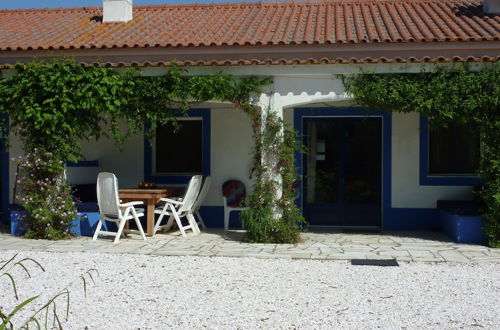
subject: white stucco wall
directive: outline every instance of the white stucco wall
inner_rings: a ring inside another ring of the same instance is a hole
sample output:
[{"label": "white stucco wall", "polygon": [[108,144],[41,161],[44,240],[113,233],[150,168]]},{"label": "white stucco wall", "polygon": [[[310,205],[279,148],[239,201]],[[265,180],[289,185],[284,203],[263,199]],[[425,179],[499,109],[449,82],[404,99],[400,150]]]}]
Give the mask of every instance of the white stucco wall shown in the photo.
[{"label": "white stucco wall", "polygon": [[469,186],[423,186],[419,184],[419,174],[420,158],[419,151],[420,147],[419,128],[419,124],[420,118],[418,113],[405,114],[393,113],[392,118],[392,207],[405,208],[434,208],[436,205],[436,200],[472,199],[472,188]]},{"label": "white stucco wall", "polygon": [[[143,146],[144,142],[142,133],[127,140],[122,151],[117,147],[112,139],[102,138],[96,142],[85,142],[82,146],[82,153],[86,160],[99,160],[99,165],[98,172],[111,172],[115,174],[119,180],[120,187],[136,187],[139,181],[142,181],[144,176],[144,150]],[[78,182],[79,177],[74,168],[68,168],[68,180],[72,183],[85,183],[83,182]],[[88,173],[92,173],[96,170],[92,168],[80,168],[78,170]]]},{"label": "white stucco wall", "polygon": [[[203,105],[211,108],[211,166],[212,184],[204,205],[222,205],[222,198],[221,189],[223,182],[229,179],[238,179],[246,184],[248,191],[250,191],[252,182],[249,178],[250,171],[252,167],[250,152],[252,145],[250,121],[246,115],[241,111],[225,105]],[[121,188],[131,188],[136,187],[138,183],[144,179],[144,136],[141,134],[128,140],[122,151],[117,148],[112,140],[104,138],[96,142],[85,142],[82,147],[82,152],[86,160],[99,160],[99,168],[87,167],[68,167],[67,172],[68,180],[72,184],[90,183],[94,181],[98,172],[107,171],[116,173]]]},{"label": "white stucco wall", "polygon": [[229,179],[237,179],[245,183],[248,194],[251,190],[251,181],[249,177],[252,166],[252,160],[250,154],[251,148],[253,144],[251,126],[249,118],[242,111],[228,107],[213,107],[211,113],[211,121],[212,125],[211,138],[211,164],[212,184],[206,199],[204,205],[222,205],[222,195],[221,188],[223,183]]}]

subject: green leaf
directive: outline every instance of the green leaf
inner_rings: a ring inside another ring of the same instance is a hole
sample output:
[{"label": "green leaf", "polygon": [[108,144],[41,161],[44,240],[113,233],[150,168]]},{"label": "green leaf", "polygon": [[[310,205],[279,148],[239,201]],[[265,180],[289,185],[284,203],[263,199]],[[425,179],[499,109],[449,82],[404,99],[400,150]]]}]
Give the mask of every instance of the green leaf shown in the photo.
[{"label": "green leaf", "polygon": [[5,329],[12,318],[13,317],[22,309],[27,305],[39,297],[40,296],[35,296],[28,299],[27,299],[15,307],[14,310],[11,311],[7,317],[0,325],[0,330],[4,330]]}]

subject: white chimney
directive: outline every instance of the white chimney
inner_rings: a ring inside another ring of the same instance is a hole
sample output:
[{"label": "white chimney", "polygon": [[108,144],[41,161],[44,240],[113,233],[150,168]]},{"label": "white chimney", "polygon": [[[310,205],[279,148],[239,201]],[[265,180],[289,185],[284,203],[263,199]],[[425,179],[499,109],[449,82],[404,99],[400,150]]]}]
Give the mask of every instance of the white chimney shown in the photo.
[{"label": "white chimney", "polygon": [[103,0],[103,23],[116,22],[127,22],[133,19],[133,11],[132,0]]},{"label": "white chimney", "polygon": [[485,13],[492,14],[500,14],[500,0],[484,0],[483,5],[483,10]]}]

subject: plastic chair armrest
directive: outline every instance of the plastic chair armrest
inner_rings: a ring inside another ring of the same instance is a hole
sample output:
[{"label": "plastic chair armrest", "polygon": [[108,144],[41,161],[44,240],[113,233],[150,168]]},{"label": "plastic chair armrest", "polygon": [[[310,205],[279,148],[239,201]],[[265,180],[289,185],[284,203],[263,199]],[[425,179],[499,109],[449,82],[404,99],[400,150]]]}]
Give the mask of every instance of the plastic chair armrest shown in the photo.
[{"label": "plastic chair armrest", "polygon": [[124,203],[120,204],[120,207],[124,208],[137,205],[142,205],[145,203],[143,202],[138,201],[134,201],[132,202]]},{"label": "plastic chair armrest", "polygon": [[178,205],[182,205],[183,204],[182,202],[167,198],[160,198],[160,201],[167,203]]}]

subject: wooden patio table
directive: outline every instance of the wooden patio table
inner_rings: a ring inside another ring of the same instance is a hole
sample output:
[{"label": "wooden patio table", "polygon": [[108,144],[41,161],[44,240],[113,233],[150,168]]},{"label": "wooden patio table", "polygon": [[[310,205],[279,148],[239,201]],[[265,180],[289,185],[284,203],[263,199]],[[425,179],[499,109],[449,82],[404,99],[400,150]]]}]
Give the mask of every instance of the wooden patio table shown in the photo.
[{"label": "wooden patio table", "polygon": [[178,197],[182,194],[183,188],[174,187],[176,188],[148,189],[119,189],[119,195],[120,199],[124,202],[139,201],[143,201],[146,205],[147,232],[147,236],[153,236],[154,220],[154,216],[155,204],[159,202],[161,198]]}]

